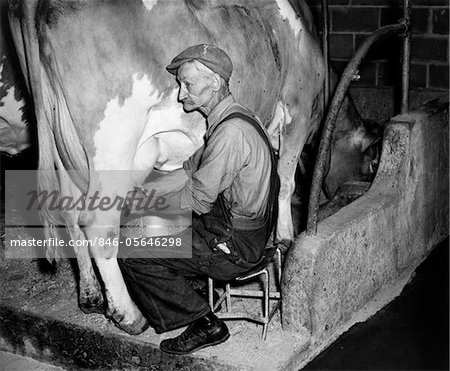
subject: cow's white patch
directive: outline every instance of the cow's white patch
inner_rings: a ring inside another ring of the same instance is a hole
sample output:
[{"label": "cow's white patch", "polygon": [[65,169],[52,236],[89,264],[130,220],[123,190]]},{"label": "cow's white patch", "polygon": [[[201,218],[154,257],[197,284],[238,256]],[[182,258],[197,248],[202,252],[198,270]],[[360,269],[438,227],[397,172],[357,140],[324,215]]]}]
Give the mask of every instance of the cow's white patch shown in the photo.
[{"label": "cow's white patch", "polygon": [[350,140],[350,147],[352,148],[356,148],[361,151],[361,152],[371,144],[370,142],[370,138],[367,134],[364,128],[365,127],[359,126],[356,130],[352,130]]},{"label": "cow's white patch", "polygon": [[282,108],[282,102],[277,102],[273,118],[269,124],[267,128],[267,132],[268,132],[271,143],[274,150],[278,151],[280,147],[280,139],[281,129],[284,124],[284,112]]},{"label": "cow's white patch", "polygon": [[159,0],[142,0],[142,1],[144,5],[147,9],[149,11],[151,11],[154,6],[155,6],[158,1]]},{"label": "cow's white patch", "polygon": [[131,95],[120,105],[118,97],[108,102],[99,130],[95,133],[94,140],[96,148],[94,162],[96,170],[138,170],[133,173],[133,178],[103,181],[99,180],[111,192],[119,192],[132,185],[139,185],[145,177],[155,166],[162,170],[169,171],[181,168],[184,161],[198,148],[203,144],[203,137],[205,129],[205,120],[199,113],[186,114],[177,100],[178,89],[174,89],[172,93],[164,99],[145,74],[140,80],[135,74],[133,78],[133,86]]},{"label": "cow's white patch", "polygon": [[295,172],[292,172],[292,176],[288,179],[282,178],[280,173],[280,180],[282,180],[280,191],[278,199],[278,217],[276,234],[276,238],[278,241],[289,240],[293,240],[294,235],[294,231],[292,218],[291,205],[291,198],[295,188],[295,180],[294,176]]},{"label": "cow's white patch", "polygon": [[24,99],[16,100],[15,95],[15,87],[13,86],[6,88],[6,84],[3,83],[3,75],[4,63],[2,62],[0,66],[0,89],[7,93],[1,98],[0,103],[0,151],[3,151],[13,155],[27,148],[30,144],[27,123],[22,120],[22,110],[25,105]]},{"label": "cow's white patch", "polygon": [[271,143],[274,149],[278,151],[280,148],[280,138],[285,132],[285,126],[289,125],[292,121],[292,117],[290,113],[287,105],[280,101],[278,101],[276,105],[274,115],[272,120],[268,126],[267,129]]},{"label": "cow's white patch", "polygon": [[129,295],[119,267],[116,259],[111,259],[97,258],[96,263],[101,275],[102,279],[105,284],[106,294],[108,301],[108,311],[111,313],[117,312],[118,316],[123,316],[121,323],[123,325],[129,324],[139,320],[142,315],[141,313],[134,304]]},{"label": "cow's white patch", "polygon": [[284,121],[285,125],[287,125],[291,124],[292,120],[292,116],[287,105],[286,104],[282,104],[282,106],[284,114],[285,119]]},{"label": "cow's white patch", "polygon": [[174,89],[170,95],[160,103],[153,107],[148,114],[147,123],[141,138],[135,161],[136,165],[139,169],[143,168],[142,163],[148,155],[152,141],[148,138],[156,138],[158,142],[159,153],[155,165],[159,170],[170,171],[181,168],[184,161],[198,148],[203,144],[203,138],[205,130],[205,120],[201,115],[195,112],[191,113],[185,113],[181,105],[177,100],[178,89]]},{"label": "cow's white patch", "polygon": [[131,170],[135,153],[145,125],[150,109],[161,101],[161,95],[152,84],[149,78],[145,75],[139,79],[136,73],[133,77],[133,85],[131,95],[121,104],[118,97],[108,102],[107,106],[104,113],[104,118],[99,124],[99,128],[95,134],[94,141],[96,149],[95,153],[94,162],[96,169],[101,170]]},{"label": "cow's white patch", "polygon": [[294,36],[295,34],[296,38],[302,29],[302,25],[294,10],[293,9],[288,0],[276,0],[280,14],[285,21],[287,19],[291,27],[294,32]]}]

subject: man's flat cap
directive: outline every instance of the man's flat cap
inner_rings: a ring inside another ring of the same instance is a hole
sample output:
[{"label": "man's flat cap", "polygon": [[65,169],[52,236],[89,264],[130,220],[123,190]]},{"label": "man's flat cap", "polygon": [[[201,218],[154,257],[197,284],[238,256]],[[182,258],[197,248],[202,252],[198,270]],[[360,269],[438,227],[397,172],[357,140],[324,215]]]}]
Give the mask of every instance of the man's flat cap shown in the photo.
[{"label": "man's flat cap", "polygon": [[169,66],[165,67],[171,74],[176,75],[178,68],[183,64],[189,61],[196,60],[203,64],[214,72],[220,75],[225,81],[229,81],[233,67],[230,57],[221,49],[215,46],[206,44],[201,44],[193,46],[186,49],[174,58]]}]

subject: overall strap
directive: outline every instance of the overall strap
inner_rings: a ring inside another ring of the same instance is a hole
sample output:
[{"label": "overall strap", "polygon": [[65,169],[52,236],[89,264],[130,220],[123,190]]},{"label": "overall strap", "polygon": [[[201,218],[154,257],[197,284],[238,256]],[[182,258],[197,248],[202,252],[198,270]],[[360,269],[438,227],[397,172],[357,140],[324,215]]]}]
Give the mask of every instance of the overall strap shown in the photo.
[{"label": "overall strap", "polygon": [[269,148],[270,150],[272,160],[275,160],[275,168],[276,166],[276,161],[275,154],[269,139],[266,134],[265,132],[257,120],[254,116],[251,116],[238,111],[236,111],[227,116],[222,120],[218,124],[215,129],[221,124],[226,121],[236,118],[238,118],[251,124],[257,131],[263,139]]},{"label": "overall strap", "polygon": [[[270,189],[267,208],[266,211],[266,217],[268,213],[268,216],[270,229],[275,225],[276,218],[278,213],[278,204],[277,199],[280,187],[280,183],[277,171],[277,158],[267,135],[255,117],[237,111],[230,114],[223,119],[218,124],[215,129],[216,130],[219,125],[226,121],[236,118],[238,118],[252,125],[260,136],[268,146],[271,158],[271,174]],[[218,195],[221,196],[222,194]]]}]

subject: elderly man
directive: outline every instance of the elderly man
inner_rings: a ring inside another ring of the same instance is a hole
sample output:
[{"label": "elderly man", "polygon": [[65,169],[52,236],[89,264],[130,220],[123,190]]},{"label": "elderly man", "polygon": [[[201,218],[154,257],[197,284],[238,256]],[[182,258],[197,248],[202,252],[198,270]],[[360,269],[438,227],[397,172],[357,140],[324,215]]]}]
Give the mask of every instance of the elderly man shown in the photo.
[{"label": "elderly man", "polygon": [[175,197],[181,209],[190,208],[193,212],[192,258],[153,259],[147,258],[130,258],[120,260],[121,268],[131,295],[158,333],[188,325],[187,329],[177,337],[162,341],[160,347],[165,353],[186,354],[205,347],[222,343],[230,337],[227,327],[211,310],[205,299],[192,289],[188,280],[200,276],[207,276],[221,280],[231,280],[249,271],[263,260],[266,243],[273,228],[276,199],[279,186],[273,152],[264,129],[252,112],[235,101],[229,90],[229,81],[233,67],[230,58],[223,50],[211,45],[202,44],[190,47],[175,57],[167,68],[170,73],[175,75],[180,86],[179,98],[187,112],[198,110],[207,117],[207,129],[204,146],[194,153],[183,165],[188,181]]}]

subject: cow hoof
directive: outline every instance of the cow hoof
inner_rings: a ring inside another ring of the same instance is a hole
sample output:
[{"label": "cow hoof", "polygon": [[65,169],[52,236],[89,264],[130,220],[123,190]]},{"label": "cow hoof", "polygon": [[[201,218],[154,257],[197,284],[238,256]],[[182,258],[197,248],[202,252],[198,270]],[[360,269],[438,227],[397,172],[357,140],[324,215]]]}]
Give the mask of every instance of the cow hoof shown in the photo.
[{"label": "cow hoof", "polygon": [[91,314],[95,313],[100,314],[104,314],[105,312],[103,303],[102,303],[98,305],[93,305],[86,303],[81,303],[80,302],[79,307],[83,313],[87,314]]},{"label": "cow hoof", "polygon": [[149,323],[145,317],[144,316],[140,316],[139,320],[135,322],[130,324],[126,324],[112,319],[116,327],[117,327],[131,335],[138,335],[142,333],[149,327]]},{"label": "cow hoof", "polygon": [[78,299],[78,306],[82,311],[83,313],[88,314],[94,313],[105,314],[105,305],[103,299],[103,295],[97,295],[93,294],[91,295],[79,296]]},{"label": "cow hoof", "polygon": [[279,249],[284,253],[288,251],[292,246],[293,245],[293,241],[289,239],[281,239],[283,240],[276,241],[276,244]]}]

